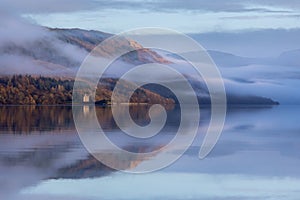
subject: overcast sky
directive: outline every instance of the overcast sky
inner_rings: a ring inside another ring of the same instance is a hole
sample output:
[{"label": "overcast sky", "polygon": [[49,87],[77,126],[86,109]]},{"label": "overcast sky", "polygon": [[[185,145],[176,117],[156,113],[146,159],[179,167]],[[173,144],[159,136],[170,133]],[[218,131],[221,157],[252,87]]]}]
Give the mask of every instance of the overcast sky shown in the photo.
[{"label": "overcast sky", "polygon": [[[111,33],[117,33],[139,27],[157,27],[170,28],[190,35],[207,49],[223,51],[241,56],[254,57],[260,57],[277,56],[285,51],[299,49],[300,39],[300,1],[296,0],[42,0],[0,0],[0,25],[3,27],[9,25],[6,29],[16,30],[12,26],[20,27],[18,21],[29,20],[31,23],[45,26],[63,28],[80,28],[90,30],[98,30]],[[7,15],[14,16],[18,20],[11,20]],[[21,35],[17,34],[18,37],[27,34],[23,30]]]},{"label": "overcast sky", "polygon": [[77,27],[87,29],[95,29],[115,33],[129,29],[145,26],[155,26],[171,28],[186,33],[219,32],[230,32],[243,31],[251,29],[283,29],[300,28],[300,1],[296,0],[193,0],[45,0],[41,1],[37,0],[1,0],[0,6],[5,9],[23,16],[36,23],[47,26],[54,27]]}]

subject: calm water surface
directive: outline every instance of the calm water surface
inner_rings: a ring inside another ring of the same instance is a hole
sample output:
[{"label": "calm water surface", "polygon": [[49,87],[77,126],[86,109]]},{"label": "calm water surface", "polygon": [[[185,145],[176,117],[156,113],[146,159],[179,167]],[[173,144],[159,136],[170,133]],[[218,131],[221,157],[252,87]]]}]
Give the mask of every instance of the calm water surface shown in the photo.
[{"label": "calm water surface", "polygon": [[[275,199],[300,199],[300,106],[250,107],[233,107],[228,110],[225,127],[220,139],[215,147],[208,157],[203,160],[198,159],[198,153],[210,117],[208,108],[201,110],[201,119],[199,133],[193,144],[180,159],[170,166],[156,172],[145,174],[130,174],[113,170],[103,165],[91,156],[83,146],[77,134],[72,117],[72,108],[68,106],[8,106],[0,108],[0,199],[17,200],[21,199],[36,200],[53,199],[64,200],[73,199],[78,200],[111,199]],[[110,108],[97,108],[97,116],[108,137],[123,148],[135,152],[144,152],[159,148],[168,142],[177,130],[180,113],[177,109],[169,109],[168,114],[170,119],[158,138],[145,141],[129,139],[123,136],[113,120]],[[142,126],[150,122],[147,113],[147,107],[133,107],[130,112],[134,120]],[[137,167],[147,161],[136,158],[120,161],[112,156],[110,159],[125,168],[132,168]],[[89,107],[84,107],[83,113],[89,114]]]}]

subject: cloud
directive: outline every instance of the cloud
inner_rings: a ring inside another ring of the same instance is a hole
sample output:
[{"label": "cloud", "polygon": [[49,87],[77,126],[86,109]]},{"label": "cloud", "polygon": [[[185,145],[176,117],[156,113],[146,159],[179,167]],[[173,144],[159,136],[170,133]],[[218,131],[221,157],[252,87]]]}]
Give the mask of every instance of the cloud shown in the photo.
[{"label": "cloud", "polygon": [[[281,7],[291,9],[299,9],[300,7],[300,1],[296,0],[265,0],[253,0],[255,1],[248,0],[248,3],[250,3],[250,2],[257,5],[261,5],[272,6]],[[243,0],[239,0],[241,1]]]},{"label": "cloud", "polygon": [[197,41],[207,49],[221,51],[234,54],[239,56],[252,57],[275,57],[280,55],[283,51],[287,51],[295,49],[299,49],[300,39],[300,29],[265,29],[261,30],[251,30],[236,32],[215,32],[188,34]]},{"label": "cloud", "polygon": [[279,28],[291,29],[300,27],[299,18],[299,13],[300,7],[297,2],[283,1],[277,0],[273,1],[245,0],[246,1],[238,0],[225,1],[219,0],[188,0],[184,1],[180,0],[73,0],[46,0],[42,1],[32,0],[26,0],[22,1],[14,0],[1,0],[0,7],[11,12],[16,13],[36,21],[37,23],[52,27],[74,27],[86,29],[104,30],[108,32],[116,33],[128,29],[144,26],[166,27],[186,32],[231,31],[250,29]]},{"label": "cloud", "polygon": [[[289,9],[299,9],[300,5],[299,1],[293,0],[292,1],[278,0],[273,1],[273,0],[231,0],[233,1],[213,0],[209,1],[203,0],[188,0],[184,1],[178,0],[164,0],[158,2],[161,2],[156,4],[168,8],[176,9],[199,10],[204,10],[218,12],[240,12],[251,11],[272,12],[276,12],[280,11],[285,12]],[[282,8],[282,10],[274,10],[271,8]]]},{"label": "cloud", "polygon": [[87,54],[86,51],[76,46],[63,41],[59,40],[56,34],[48,29],[48,28],[33,24],[18,16],[18,15],[5,12],[0,12],[0,24],[1,28],[0,33],[0,74],[49,74],[47,75],[56,74],[66,74],[71,72],[67,67],[73,66],[78,67]]},{"label": "cloud", "polygon": [[42,0],[44,1],[36,0],[21,0],[23,1],[15,0],[1,0],[0,5],[0,7],[6,10],[12,11],[15,13],[21,13],[19,14],[28,13],[43,13],[64,12],[72,12],[76,11],[87,10],[95,8],[95,6],[100,5],[101,5],[100,2],[96,3],[95,1],[91,0],[85,1],[87,0]]},{"label": "cloud", "polygon": [[25,41],[30,41],[38,39],[43,37],[47,35],[46,30],[44,27],[39,26],[32,24],[20,17],[16,15],[9,14],[6,12],[0,12],[0,24],[1,28],[0,33],[0,46],[10,41],[14,41],[16,43],[22,43]]},{"label": "cloud", "polygon": [[[177,10],[202,11],[223,12],[247,12],[251,11],[264,12],[286,12],[300,9],[300,2],[296,0],[285,1],[285,0],[234,0],[230,1],[216,0],[188,0],[184,1],[180,0],[45,0],[41,1],[37,0],[25,0],[21,1],[17,0],[2,0],[0,4],[2,8],[7,8],[19,13],[45,13],[68,12],[85,11],[90,10],[113,9],[145,10],[152,11],[156,11],[173,12]],[[275,11],[274,8],[278,8]]]}]

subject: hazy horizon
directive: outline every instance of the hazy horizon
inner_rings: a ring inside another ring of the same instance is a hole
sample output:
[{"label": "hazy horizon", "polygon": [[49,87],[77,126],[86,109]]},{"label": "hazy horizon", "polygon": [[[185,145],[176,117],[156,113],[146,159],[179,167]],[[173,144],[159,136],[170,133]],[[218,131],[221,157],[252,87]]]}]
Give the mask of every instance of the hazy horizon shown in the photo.
[{"label": "hazy horizon", "polygon": [[[253,199],[274,200],[281,199],[294,200],[300,198],[300,136],[299,114],[300,110],[300,1],[296,0],[47,0],[0,0],[0,198],[7,200],[38,200],[59,199],[63,200],[130,199],[189,199],[248,200]],[[158,27],[163,29],[142,29],[146,27]],[[137,28],[142,28],[134,32],[126,32]]]}]

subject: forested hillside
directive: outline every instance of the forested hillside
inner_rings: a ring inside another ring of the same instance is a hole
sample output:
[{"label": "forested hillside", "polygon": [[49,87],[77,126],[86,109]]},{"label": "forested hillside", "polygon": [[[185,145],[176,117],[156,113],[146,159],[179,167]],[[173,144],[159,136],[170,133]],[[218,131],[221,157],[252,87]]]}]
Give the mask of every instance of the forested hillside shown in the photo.
[{"label": "forested hillside", "polygon": [[[72,95],[74,80],[72,79],[66,79],[50,77],[23,75],[14,75],[12,76],[6,76],[0,77],[0,104],[11,105],[43,105],[66,104],[72,104]],[[156,103],[163,104],[173,104],[176,102],[172,99],[163,97],[160,95],[144,88],[138,88],[131,98],[131,103],[147,103],[152,104]],[[102,100],[110,100],[111,95],[117,80],[111,78],[108,78],[101,80],[101,84],[98,85],[95,98],[91,97],[90,102]],[[130,92],[133,85],[128,82],[124,82],[125,90],[123,95],[126,95],[126,92]],[[82,96],[87,93],[91,93],[91,90],[86,89],[82,91]],[[124,98],[121,93],[118,97],[117,101],[122,102]]]}]

